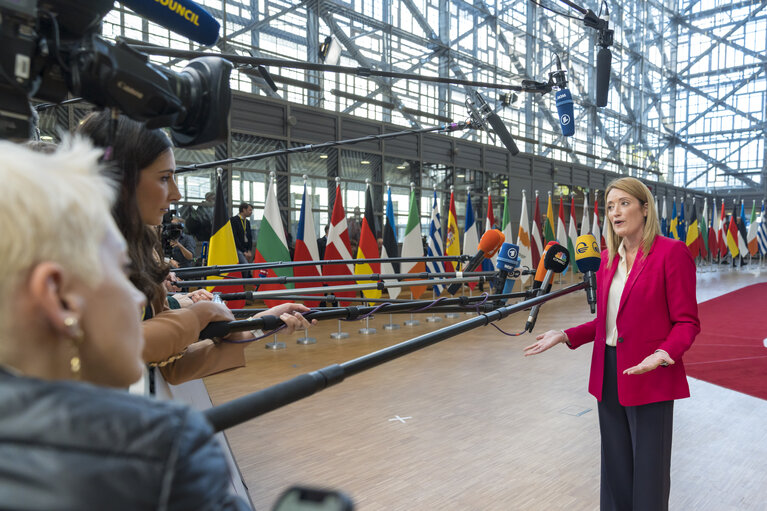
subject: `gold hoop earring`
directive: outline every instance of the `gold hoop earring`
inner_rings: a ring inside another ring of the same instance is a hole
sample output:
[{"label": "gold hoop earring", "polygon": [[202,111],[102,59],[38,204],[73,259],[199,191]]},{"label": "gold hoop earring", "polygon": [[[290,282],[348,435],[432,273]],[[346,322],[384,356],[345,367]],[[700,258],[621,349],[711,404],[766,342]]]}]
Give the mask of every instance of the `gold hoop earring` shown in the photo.
[{"label": "gold hoop earring", "polygon": [[79,326],[78,320],[72,316],[65,318],[64,323],[66,327],[67,327],[72,338],[72,343],[73,353],[70,359],[70,371],[74,380],[79,380],[81,375],[81,364],[80,349],[84,336],[82,330]]}]

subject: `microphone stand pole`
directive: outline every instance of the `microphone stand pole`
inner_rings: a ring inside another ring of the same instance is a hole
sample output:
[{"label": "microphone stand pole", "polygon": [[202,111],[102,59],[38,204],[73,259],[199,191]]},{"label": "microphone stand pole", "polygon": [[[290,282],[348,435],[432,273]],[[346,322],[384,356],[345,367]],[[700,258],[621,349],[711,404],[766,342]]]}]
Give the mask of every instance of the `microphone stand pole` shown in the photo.
[{"label": "microphone stand pole", "polygon": [[585,281],[554,292],[512,305],[499,308],[492,311],[417,337],[341,364],[335,364],[302,375],[204,411],[204,414],[216,432],[232,427],[318,392],[330,386],[340,383],[347,377],[359,373],[444,340],[499,320],[517,312],[584,288],[588,286]]}]

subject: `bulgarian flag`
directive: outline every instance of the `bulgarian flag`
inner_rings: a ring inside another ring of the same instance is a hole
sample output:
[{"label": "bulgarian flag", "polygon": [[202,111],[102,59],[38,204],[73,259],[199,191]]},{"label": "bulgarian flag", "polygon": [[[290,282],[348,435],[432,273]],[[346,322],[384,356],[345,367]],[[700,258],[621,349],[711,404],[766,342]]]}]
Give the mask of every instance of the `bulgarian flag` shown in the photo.
[{"label": "bulgarian flag", "polygon": [[538,190],[535,191],[535,200],[533,217],[533,221],[531,225],[531,254],[532,264],[531,269],[536,269],[539,264],[540,258],[543,252],[543,248],[542,225],[539,204]]},{"label": "bulgarian flag", "polygon": [[[564,210],[563,203],[560,195],[559,202],[559,208],[557,222],[557,241],[564,246],[568,246],[568,241],[567,230],[565,225]],[[562,274],[564,275],[568,272],[569,265],[567,266]],[[571,257],[571,261],[573,260]]]},{"label": "bulgarian flag", "polygon": [[[401,258],[424,258],[424,253],[421,232],[420,216],[414,190],[411,190],[408,219],[405,236],[403,241]],[[424,273],[426,270],[425,261],[422,260],[417,262],[401,262],[401,273]],[[426,290],[426,285],[421,286],[411,286],[410,289],[413,299],[418,299]]]},{"label": "bulgarian flag", "polygon": [[578,235],[575,214],[574,195],[571,197],[570,214],[570,221],[568,229],[568,249],[570,253],[570,265],[573,269],[573,271],[577,272],[577,266],[572,266],[575,262],[575,248],[577,244],[577,239]]},{"label": "bulgarian flag", "polygon": [[[276,196],[276,177],[271,176],[263,215],[258,235],[254,263],[290,261],[290,254]],[[293,270],[289,267],[275,269],[267,268],[265,277],[274,277],[278,276],[293,277]],[[281,284],[267,284],[259,286],[259,290],[280,290],[294,287],[293,283],[285,285]],[[272,307],[290,300],[264,300],[267,306]]]},{"label": "bulgarian flag", "polygon": [[[370,184],[368,183],[366,189],[365,213],[362,221],[359,244],[356,256],[356,260],[379,259],[379,254],[376,235],[375,220],[370,189]],[[354,275],[362,275],[376,273],[380,273],[380,263],[370,263],[364,262],[355,265]],[[376,299],[381,297],[382,293],[380,289],[362,290],[364,297]],[[375,283],[376,281],[366,280],[357,283]]]},{"label": "bulgarian flag", "polygon": [[548,203],[546,217],[544,223],[543,230],[544,240],[544,244],[548,244],[548,242],[557,240],[554,232],[555,226],[554,222],[555,222],[552,205],[552,200],[551,191],[548,194]]},{"label": "bulgarian flag", "polygon": [[[212,229],[212,235],[209,242],[207,262],[208,266],[225,265],[237,265],[239,261],[231,225],[223,192],[222,176],[218,175],[215,196],[213,224]],[[244,291],[244,286],[221,286],[207,287],[208,291],[223,293],[239,293]],[[216,280],[226,278],[241,278],[242,274],[238,271],[218,276],[210,276],[207,280]],[[232,309],[239,309],[245,307],[245,300],[230,300],[225,303]]]},{"label": "bulgarian flag", "polygon": [[[313,219],[311,196],[307,194],[307,187],[305,181],[297,232],[293,262],[306,261],[319,261],[319,252],[317,244],[316,235]],[[304,266],[294,266],[294,276],[320,277],[322,268],[318,265],[306,265]],[[304,282],[299,282],[295,284],[295,288],[306,288],[317,287],[320,283]],[[307,307],[318,307],[319,301],[305,301]]]},{"label": "bulgarian flag", "polygon": [[[345,212],[342,199],[342,193],[340,187],[340,179],[336,178],[337,185],[335,199],[331,217],[331,223],[329,228],[325,253],[325,260],[352,260],[349,237]],[[323,276],[338,276],[353,275],[353,270],[352,265],[348,263],[342,264],[323,264]],[[334,280],[329,284],[334,286],[341,285],[350,285],[356,283],[353,281],[338,281]],[[356,292],[350,291],[333,293],[337,296],[344,297],[354,297]],[[350,302],[339,302],[342,307],[348,306]]]},{"label": "bulgarian flag", "polygon": [[[464,255],[472,256],[476,253],[479,242],[479,238],[476,225],[471,199],[470,188],[467,193],[467,201],[463,242],[463,247]],[[468,282],[470,289],[475,289],[477,282]],[[475,271],[479,271],[482,269],[480,264]]]},{"label": "bulgarian flag", "polygon": [[[522,190],[522,203],[518,233],[517,242],[521,267],[533,268],[531,252],[531,242],[529,230],[529,225],[526,201],[526,197],[525,190]],[[526,284],[531,275],[527,275],[523,279]]]},{"label": "bulgarian flag", "polygon": [[[451,186],[451,188],[448,217],[445,245],[445,256],[461,256],[459,234],[457,222],[457,218],[453,191]],[[454,272],[458,265],[458,264],[451,261],[446,261],[444,265],[447,272]]]},{"label": "bulgarian flag", "polygon": [[[383,241],[381,253],[381,258],[386,259],[399,257],[396,233],[396,227],[391,196],[391,188],[387,185],[387,203],[385,224],[383,234]],[[399,273],[400,267],[399,262],[394,262],[388,261],[381,264],[381,272],[386,274]],[[396,299],[401,292],[401,288],[397,287],[388,288],[388,294],[391,299]],[[396,280],[384,280],[388,284],[393,284],[397,282]]]}]

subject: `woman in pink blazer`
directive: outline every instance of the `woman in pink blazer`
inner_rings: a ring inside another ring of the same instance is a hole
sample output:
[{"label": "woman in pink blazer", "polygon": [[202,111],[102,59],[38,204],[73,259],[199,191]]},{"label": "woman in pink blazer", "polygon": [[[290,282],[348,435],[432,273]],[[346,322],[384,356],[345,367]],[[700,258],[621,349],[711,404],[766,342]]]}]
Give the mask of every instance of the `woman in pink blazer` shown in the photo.
[{"label": "woman in pink blazer", "polygon": [[525,355],[538,354],[560,343],[565,343],[572,349],[594,341],[588,391],[597,398],[601,438],[601,480],[600,503],[601,510],[663,510],[668,508],[673,401],[690,395],[683,364],[681,358],[701,329],[697,312],[695,264],[685,243],[661,236],[653,195],[642,182],[633,178],[621,178],[611,183],[606,190],[606,214],[609,220],[605,233],[608,249],[601,253],[602,262],[597,275],[597,319],[563,331],[549,331],[537,337],[537,342],[525,348]]}]

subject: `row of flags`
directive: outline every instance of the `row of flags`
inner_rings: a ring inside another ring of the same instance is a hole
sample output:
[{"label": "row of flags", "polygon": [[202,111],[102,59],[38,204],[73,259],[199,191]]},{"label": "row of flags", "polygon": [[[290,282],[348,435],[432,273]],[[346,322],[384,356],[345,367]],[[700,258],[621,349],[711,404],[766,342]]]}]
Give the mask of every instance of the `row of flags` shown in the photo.
[{"label": "row of flags", "polygon": [[[408,219],[400,254],[390,187],[388,188],[383,230],[383,243],[379,254],[370,184],[366,188],[365,211],[361,226],[359,243],[356,254],[352,254],[339,178],[336,178],[336,193],[325,250],[325,260],[360,260],[355,264],[329,265],[309,265],[266,270],[266,276],[338,276],[378,273],[433,273],[452,272],[458,269],[452,262],[424,261],[378,263],[367,260],[396,257],[421,258],[424,254],[421,232],[421,218],[414,190],[410,194]],[[764,201],[759,216],[753,203],[748,229],[744,221],[745,210],[742,202],[739,217],[735,206],[727,224],[723,200],[718,218],[713,207],[709,223],[708,200],[699,218],[694,204],[689,222],[685,222],[683,201],[677,214],[677,201],[673,200],[671,217],[667,215],[666,197],[659,218],[664,235],[685,241],[694,257],[716,257],[767,254],[767,224]],[[528,220],[527,197],[523,189],[519,227],[516,238],[522,267],[537,268],[545,244],[553,240],[567,246],[574,261],[577,235],[593,234],[604,250],[606,245],[603,235],[606,217],[600,220],[597,196],[591,211],[585,195],[579,233],[575,213],[575,197],[570,198],[569,215],[565,215],[566,200],[559,199],[558,215],[554,215],[552,195],[549,191],[545,218],[541,218],[538,195],[536,191],[532,222]],[[426,256],[474,255],[479,242],[479,234],[469,189],[467,198],[463,237],[460,241],[454,194],[451,190],[445,236],[444,237],[435,189],[426,247]],[[277,202],[275,181],[272,177],[269,185],[263,218],[257,238],[254,262],[290,261],[285,233]],[[237,264],[237,257],[222,194],[218,188],[213,233],[210,244],[208,265]],[[316,232],[313,220],[311,200],[305,183],[293,261],[319,261]],[[503,209],[500,228],[509,242],[513,239],[508,195],[503,197]],[[492,199],[489,194],[485,230],[498,227],[493,212]],[[259,287],[263,290],[292,288],[293,284],[272,284]],[[426,286],[410,287],[413,298],[417,299],[425,292]],[[381,290],[374,289],[362,291],[366,298],[380,298]],[[490,271],[494,270],[494,261],[486,260],[478,270]],[[400,288],[389,288],[389,297],[396,298],[400,293]],[[317,283],[296,283],[295,288],[316,287]],[[341,297],[354,297],[354,292],[334,293]],[[351,284],[355,281],[333,281],[330,285]],[[434,293],[441,294],[443,287],[435,284]],[[283,302],[279,300],[270,300],[266,303],[270,306]]]}]

